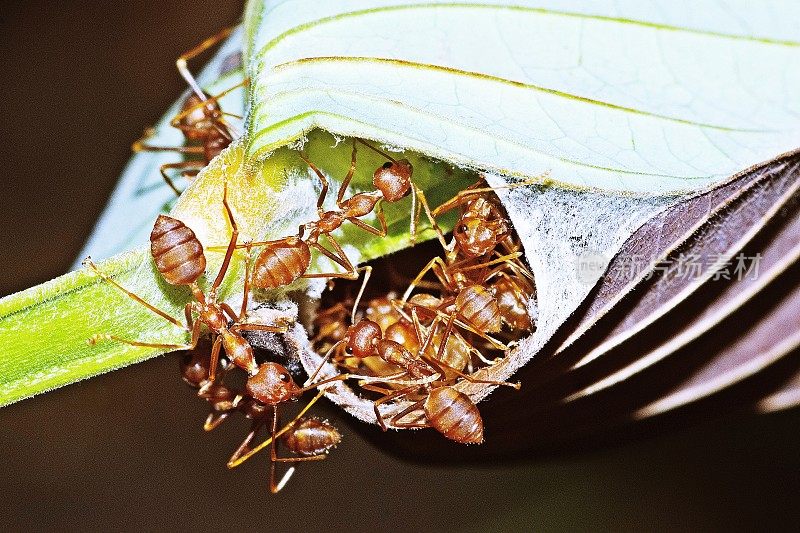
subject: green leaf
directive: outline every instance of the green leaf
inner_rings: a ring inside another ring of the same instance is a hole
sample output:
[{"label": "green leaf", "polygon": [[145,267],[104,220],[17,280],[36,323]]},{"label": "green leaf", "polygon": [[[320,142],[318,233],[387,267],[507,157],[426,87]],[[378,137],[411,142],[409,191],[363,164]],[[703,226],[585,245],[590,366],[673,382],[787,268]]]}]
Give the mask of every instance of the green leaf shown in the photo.
[{"label": "green leaf", "polygon": [[[793,148],[800,137],[800,102],[794,95],[800,82],[800,44],[796,36],[797,4],[720,7],[709,0],[694,3],[692,18],[666,0],[620,7],[612,1],[556,9],[540,2],[434,2],[402,5],[382,0],[321,2],[249,1],[244,31],[245,68],[251,80],[245,136],[209,166],[176,203],[172,213],[193,228],[206,246],[226,244],[231,232],[221,205],[223,179],[231,183],[231,200],[244,239],[278,238],[293,233],[300,222],[314,219],[315,179],[290,145],[303,144],[308,156],[331,177],[341,177],[349,164],[350,136],[402,149],[415,165],[415,179],[435,204],[470,183],[474,170],[486,171],[493,183],[551,173],[537,188],[501,194],[522,238],[536,278],[540,315],[537,331],[520,349],[507,374],[529,359],[589,292],[592,280],[575,283],[576,259],[588,251],[604,257],[596,276],[633,231],[659,211],[686,196],[718,184],[734,172]],[[83,271],[0,300],[0,403],[5,403],[160,353],[110,342],[88,347],[85,338],[96,333],[109,333],[151,341],[184,342],[187,334]],[[145,242],[150,225],[168,197],[143,194],[133,203],[128,189],[115,198],[90,246],[109,252]],[[101,267],[129,288],[179,317],[188,293],[168,287],[153,269],[145,247],[102,263]],[[387,208],[391,236],[380,241],[348,229],[341,238],[355,262],[406,246],[409,205],[406,201]],[[368,188],[371,171],[381,160],[368,150],[360,150],[355,188]],[[168,157],[142,153],[136,171],[158,183],[157,166]],[[237,254],[222,296],[235,298],[241,287],[241,254]],[[209,275],[218,267],[220,253],[209,253]],[[219,91],[235,83],[235,73],[215,85]]]},{"label": "green leaf", "polygon": [[[134,340],[163,343],[187,343],[189,338],[188,332],[166,321],[86,270],[81,270],[0,300],[0,342],[4,347],[0,360],[0,406],[68,383],[137,362],[168,350],[132,346],[112,341],[90,345],[86,342],[94,334],[111,334]],[[223,181],[229,182],[229,198],[243,239],[259,240],[280,237],[296,231],[297,224],[314,218],[316,193],[307,166],[294,149],[280,149],[253,169],[244,164],[242,145],[234,144],[208,167],[179,199],[171,214],[192,227],[205,247],[228,244],[231,229],[222,206]],[[153,267],[148,247],[140,247],[100,263],[100,268],[122,285],[171,315],[180,318],[191,295],[187,288],[168,286]],[[399,203],[386,213],[390,229],[389,238],[382,240],[369,237],[365,232],[346,231],[339,242],[360,251],[364,260],[408,246],[408,225],[409,199]],[[419,183],[427,185],[433,199],[444,199],[469,183],[467,174],[411,155]],[[319,132],[308,140],[306,151],[310,158],[325,154],[327,159],[319,158],[321,167],[340,170],[349,166],[351,145]],[[222,299],[241,297],[244,253],[237,252],[220,293]],[[360,167],[354,179],[355,185],[369,183],[372,169],[385,161],[363,150]],[[207,251],[208,262],[207,277],[214,279],[223,253]],[[450,181],[442,182],[438,178],[444,171],[453,175]]]},{"label": "green leaf", "polygon": [[548,170],[556,182],[572,187],[639,193],[660,193],[698,190],[717,183],[738,171],[796,147],[800,132],[800,100],[795,96],[800,82],[800,43],[795,26],[800,7],[792,3],[743,3],[722,6],[711,0],[693,2],[691,13],[670,0],[631,4],[608,1],[564,6],[560,3],[513,1],[399,3],[383,0],[361,2],[301,0],[294,2],[251,0],[247,10],[246,64],[252,80],[253,102],[248,132],[248,154],[266,153],[317,127],[344,136],[372,138],[460,165],[509,176],[536,176]]}]

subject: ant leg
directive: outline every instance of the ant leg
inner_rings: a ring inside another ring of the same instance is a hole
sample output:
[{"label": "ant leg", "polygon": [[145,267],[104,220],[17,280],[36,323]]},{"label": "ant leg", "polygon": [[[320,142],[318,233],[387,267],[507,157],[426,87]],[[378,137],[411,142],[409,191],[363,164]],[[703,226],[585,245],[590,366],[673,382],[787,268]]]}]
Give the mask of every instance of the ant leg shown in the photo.
[{"label": "ant leg", "polygon": [[247,323],[242,324],[237,324],[230,328],[230,332],[247,331],[264,331],[274,333],[286,333],[288,330],[287,326],[273,326],[261,324]]},{"label": "ant leg", "polygon": [[[324,392],[320,390],[317,395],[313,398],[308,403],[295,417],[291,422],[286,425],[279,431],[273,431],[272,435],[267,439],[254,448],[246,452],[235,459],[232,456],[231,460],[226,464],[229,469],[235,468],[260,451],[293,427],[300,418],[321,398]],[[277,422],[274,422],[275,427],[277,427]]]},{"label": "ant leg", "polygon": [[277,441],[277,435],[276,437],[278,418],[278,406],[276,403],[273,407],[272,437],[270,447],[270,493],[275,494],[281,490],[293,472],[292,468],[289,470],[282,480],[280,484],[275,484],[276,464],[277,455],[276,451]]},{"label": "ant leg", "polygon": [[162,348],[173,350],[189,350],[195,348],[190,344],[151,343],[147,342],[142,342],[123,338],[115,335],[105,334],[93,334],[87,342],[91,345],[94,345],[101,341],[107,340],[111,340],[133,346],[143,347]]},{"label": "ant leg", "polygon": [[356,312],[358,306],[359,306],[372,272],[372,267],[368,265],[367,265],[356,270],[362,270],[365,272],[363,280],[353,304],[352,308],[351,317],[351,324],[355,324]]},{"label": "ant leg", "polygon": [[541,183],[544,178],[548,173],[544,174],[518,182],[495,187],[476,187],[481,184],[478,182],[464,190],[460,191],[457,195],[438,207],[432,212],[437,216],[440,214],[460,205],[469,200],[470,196],[477,195],[502,189],[510,189]]},{"label": "ant leg", "polygon": [[215,413],[217,412],[210,412],[204,424],[203,429],[208,432],[212,431],[218,427],[228,416],[230,412]]},{"label": "ant leg", "polygon": [[313,382],[313,381],[326,363],[327,363],[334,351],[346,341],[340,340],[333,345],[327,352],[320,363],[315,371],[309,378],[304,385]]},{"label": "ant leg", "polygon": [[328,240],[335,249],[336,253],[330,251],[318,243],[310,243],[311,246],[343,268],[345,272],[318,273],[310,274],[304,274],[300,277],[307,278],[342,278],[354,280],[358,278],[357,270],[352,264],[337,241],[329,235],[327,235]]},{"label": "ant leg", "polygon": [[200,170],[206,166],[205,161],[195,160],[189,161],[171,163],[167,163],[160,166],[159,170],[164,180],[167,184],[179,197],[182,191],[178,189],[168,171],[174,169],[195,169]]},{"label": "ant leg", "polygon": [[216,368],[218,364],[220,351],[222,342],[222,336],[218,335],[214,341],[212,348],[209,369],[209,382],[214,382],[216,374]]},{"label": "ant leg", "polygon": [[387,431],[387,427],[381,414],[379,409],[379,405],[388,401],[399,398],[406,395],[416,389],[417,387],[413,386],[411,387],[404,388],[382,397],[373,403],[374,412],[378,423],[383,431]]},{"label": "ant leg", "polygon": [[343,197],[353,177],[356,167],[356,161],[357,147],[355,139],[353,139],[353,147],[351,157],[351,163],[348,171],[339,188],[337,195],[337,205],[340,209],[343,208]]},{"label": "ant leg", "polygon": [[510,254],[499,256],[498,258],[488,261],[471,265],[464,267],[458,266],[460,262],[461,264],[470,260],[459,261],[450,265],[451,270],[456,270],[462,272],[490,267],[500,264],[501,266],[492,270],[492,271],[483,278],[486,281],[497,272],[511,267],[513,260],[518,259],[523,254],[520,252],[515,252]]},{"label": "ant leg", "polygon": [[[436,233],[439,241],[445,252],[451,251],[448,247],[446,243],[443,231],[436,221],[434,214],[435,210],[432,212],[423,191],[415,185],[413,185],[412,190],[418,198],[420,204],[426,213],[428,219],[432,227]],[[412,236],[415,236],[416,229],[418,221],[418,213],[412,220]]]},{"label": "ant leg", "polygon": [[[251,241],[240,244],[236,244],[235,249],[252,249],[253,247],[271,245],[284,243],[295,237],[286,237],[281,239],[265,241]],[[217,245],[205,247],[205,250],[215,252],[227,251],[229,244],[227,245]]]},{"label": "ant leg", "polygon": [[328,455],[324,453],[315,455],[303,457],[292,457],[286,458],[276,457],[275,462],[285,463],[289,463],[309,461],[313,461],[324,460]]},{"label": "ant leg", "polygon": [[247,310],[250,288],[251,279],[250,278],[251,261],[252,259],[251,249],[248,245],[247,252],[247,256],[245,262],[245,268],[244,281],[243,296],[240,314],[237,318],[237,321],[241,321],[245,319],[247,315]]},{"label": "ant leg", "polygon": [[323,205],[326,198],[329,186],[327,179],[321,171],[308,159],[301,153],[299,155],[301,159],[303,159],[309,167],[313,170],[320,180],[322,184],[322,188],[317,200],[317,209],[320,214],[323,212]]},{"label": "ant leg", "polygon": [[368,391],[380,393],[382,395],[386,395],[391,394],[395,390],[376,386],[368,383],[366,383],[361,385],[361,388]]},{"label": "ant leg", "polygon": [[[251,425],[251,429],[240,445],[231,456],[228,461],[228,465],[235,462],[239,461],[243,456],[247,455],[250,451],[249,445],[252,441],[259,429],[263,426],[265,422],[263,418],[258,419],[253,421]],[[236,464],[241,464],[245,459]]]},{"label": "ant leg", "polygon": [[165,348],[175,350],[192,350],[197,346],[199,339],[201,322],[194,322],[192,329],[192,336],[189,344],[157,343],[144,342],[127,339],[115,335],[105,334],[96,334],[89,338],[87,342],[91,345],[94,345],[98,342],[104,340],[111,340],[134,346],[160,348]]},{"label": "ant leg", "polygon": [[228,183],[225,179],[223,189],[223,204],[232,228],[232,232],[231,236],[222,265],[210,289],[210,299],[216,302],[216,292],[223,280],[227,271],[234,251],[236,247],[239,231],[229,204],[227,199],[228,187]]},{"label": "ant leg", "polygon": [[228,317],[228,318],[234,322],[238,322],[238,316],[231,306],[225,302],[219,304],[223,311]]},{"label": "ant leg", "polygon": [[131,149],[134,152],[148,151],[149,152],[174,152],[186,154],[205,154],[203,146],[166,146],[150,145],[146,143],[146,140],[153,135],[153,130],[147,130],[144,136],[132,144]]},{"label": "ant leg", "polygon": [[184,308],[184,312],[188,329],[193,330],[194,322],[192,316],[192,302],[188,302]]},{"label": "ant leg", "polygon": [[134,152],[148,151],[155,152],[175,152],[187,154],[204,154],[204,148],[201,146],[167,146],[151,145],[146,142],[156,134],[155,128],[146,128],[142,136],[131,145],[131,150]]},{"label": "ant leg", "polygon": [[134,293],[126,289],[114,280],[108,275],[101,271],[93,262],[89,256],[83,260],[82,265],[125,294],[132,299],[173,324],[190,332],[190,327],[188,327],[164,311],[152,305]]},{"label": "ant leg", "polygon": [[441,214],[461,205],[467,201],[469,196],[477,193],[473,192],[479,189],[476,189],[481,185],[481,181],[478,181],[458,193],[452,198],[443,203],[433,210],[433,215],[438,216]]},{"label": "ant leg", "polygon": [[[442,269],[442,273],[446,276],[447,268],[442,258],[438,256],[436,256],[428,262],[428,263],[419,273],[414,280],[410,283],[401,300],[401,303],[405,304],[416,286],[419,284],[427,272],[433,269],[435,265],[439,265]],[[450,280],[446,279],[442,279],[440,275],[434,270],[435,273],[445,287],[449,289],[451,286]]]},{"label": "ant leg", "polygon": [[235,25],[222,30],[215,35],[204,40],[198,45],[180,56],[176,61],[176,66],[179,72],[191,88],[201,100],[205,101],[207,97],[197,83],[194,77],[188,69],[187,65],[187,61],[197,56],[206,50],[212,47],[229,36],[235,28]]},{"label": "ant leg", "polygon": [[422,400],[413,404],[396,415],[392,418],[390,423],[395,427],[410,428],[426,428],[431,426],[427,423],[412,423],[408,422],[404,423],[399,421],[404,417],[410,413],[421,408],[424,404],[424,400]]}]

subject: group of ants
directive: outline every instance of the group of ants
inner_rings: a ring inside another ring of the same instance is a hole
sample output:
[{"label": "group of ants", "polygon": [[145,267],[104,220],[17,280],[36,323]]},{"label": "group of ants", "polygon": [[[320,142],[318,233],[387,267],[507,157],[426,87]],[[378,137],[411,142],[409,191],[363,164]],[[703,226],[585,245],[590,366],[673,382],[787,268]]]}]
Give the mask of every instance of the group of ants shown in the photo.
[{"label": "group of ants", "polygon": [[[480,182],[459,192],[456,196],[431,210],[422,190],[413,183],[413,167],[407,159],[396,159],[365,140],[353,139],[351,165],[337,192],[335,210],[323,208],[329,189],[326,177],[304,154],[300,155],[321,182],[316,219],[301,225],[297,234],[276,240],[239,242],[239,231],[228,200],[228,185],[224,183],[222,201],[232,232],[227,247],[204,247],[191,228],[171,216],[159,215],[150,236],[152,257],[159,273],[170,285],[189,287],[193,300],[185,305],[185,324],[122,286],[87,258],[83,265],[134,300],[190,334],[189,344],[150,343],[97,333],[88,342],[109,341],[188,352],[181,364],[181,376],[211,408],[203,428],[210,432],[235,411],[252,420],[250,431],[228,461],[229,469],[238,466],[265,447],[270,447],[270,491],[280,491],[294,471],[294,463],[324,459],[341,438],[337,429],[327,421],[305,414],[324,393],[324,385],[349,379],[379,397],[373,402],[376,421],[384,431],[388,428],[381,405],[392,405],[390,425],[396,428],[431,427],[458,443],[475,444],[483,442],[483,422],[475,403],[455,386],[462,381],[519,388],[520,384],[478,378],[476,373],[502,359],[488,359],[485,354],[502,354],[533,326],[527,305],[534,295],[533,276],[523,262],[521,247],[492,190]],[[319,311],[315,320],[314,348],[324,355],[318,367],[300,387],[284,365],[271,361],[259,362],[244,332],[287,333],[287,323],[248,323],[248,299],[251,289],[272,289],[289,286],[301,278],[356,279],[363,277],[356,299]],[[382,202],[393,203],[411,195],[411,240],[415,239],[420,212],[424,210],[445,254],[432,258],[410,283],[401,298],[395,292],[366,302],[365,311],[358,311],[372,267],[355,267],[333,234],[345,221],[379,238],[388,235]],[[179,168],[186,177],[195,174],[231,143],[237,134],[219,105],[221,95],[210,96],[201,89],[186,66],[188,60],[228,35],[228,29],[178,58],[177,65],[192,91],[171,123],[185,134],[185,147],[153,146],[144,139],[134,144],[134,149],[195,154],[201,158],[161,166],[161,172],[168,184],[179,193],[169,174]],[[243,296],[239,313],[217,296],[236,249],[246,251]],[[355,172],[358,145],[380,154],[386,161],[373,173],[373,190],[346,197]],[[290,422],[279,429],[279,408],[315,388],[319,392]],[[197,282],[206,272],[206,252],[225,249],[219,271],[206,292]],[[437,223],[437,216],[460,207],[450,243]],[[338,265],[334,272],[310,272],[313,250]],[[247,373],[243,389],[225,384],[225,375],[237,368]],[[203,325],[214,338],[210,352],[198,348]],[[250,444],[263,427],[271,428],[270,437],[255,447]],[[342,371],[321,379],[316,378],[329,363]],[[291,464],[279,482],[276,475],[276,463]],[[380,228],[361,220],[374,212]],[[278,442],[294,455],[278,457]]]}]

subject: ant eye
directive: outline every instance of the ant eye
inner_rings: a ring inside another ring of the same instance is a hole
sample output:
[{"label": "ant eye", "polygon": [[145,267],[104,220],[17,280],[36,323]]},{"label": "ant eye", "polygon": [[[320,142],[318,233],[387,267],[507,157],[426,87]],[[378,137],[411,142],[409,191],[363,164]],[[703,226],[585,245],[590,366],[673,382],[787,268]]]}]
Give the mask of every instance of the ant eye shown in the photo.
[{"label": "ant eye", "polygon": [[459,226],[458,231],[463,233],[467,232],[468,229],[467,226],[462,224],[463,225]]},{"label": "ant eye", "polygon": [[290,381],[290,377],[287,374],[283,373],[285,374],[281,374],[279,377],[280,380],[285,383]]},{"label": "ant eye", "polygon": [[392,167],[393,165],[393,163],[391,162],[387,162],[383,164],[382,168],[384,169],[388,169]]}]

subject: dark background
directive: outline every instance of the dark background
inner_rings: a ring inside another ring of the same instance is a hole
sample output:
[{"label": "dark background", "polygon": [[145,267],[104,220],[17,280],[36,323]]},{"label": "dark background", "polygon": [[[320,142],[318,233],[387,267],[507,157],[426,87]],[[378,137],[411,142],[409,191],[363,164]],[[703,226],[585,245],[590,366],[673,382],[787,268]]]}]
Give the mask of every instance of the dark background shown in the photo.
[{"label": "dark background", "polygon": [[[404,529],[427,530],[587,529],[736,530],[797,521],[800,482],[799,419],[796,413],[716,420],[649,439],[594,452],[467,467],[421,466],[403,462],[370,445],[353,430],[369,432],[375,429],[351,423],[332,407],[324,411],[343,429],[344,441],[327,461],[299,470],[285,491],[273,498],[268,493],[264,457],[230,473],[223,464],[246,430],[239,419],[206,436],[200,427],[206,409],[179,380],[176,357],[163,357],[0,409],[0,529],[141,530],[167,529],[203,530]],[[184,88],[174,68],[174,59],[205,37],[238,20],[241,2],[184,1],[167,3],[152,1],[77,3],[5,1],[0,8],[2,194],[0,198],[0,295],[9,294],[62,274],[74,260],[130,154],[129,147],[146,125],[152,124]]]}]

